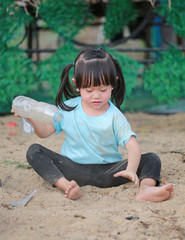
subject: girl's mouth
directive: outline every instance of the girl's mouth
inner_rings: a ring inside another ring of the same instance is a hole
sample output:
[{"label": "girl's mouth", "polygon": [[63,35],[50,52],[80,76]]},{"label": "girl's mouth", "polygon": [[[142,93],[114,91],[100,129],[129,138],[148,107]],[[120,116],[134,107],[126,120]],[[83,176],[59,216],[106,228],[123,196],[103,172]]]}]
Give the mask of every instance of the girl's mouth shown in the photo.
[{"label": "girl's mouth", "polygon": [[94,101],[91,103],[95,106],[98,106],[102,103],[99,101]]}]

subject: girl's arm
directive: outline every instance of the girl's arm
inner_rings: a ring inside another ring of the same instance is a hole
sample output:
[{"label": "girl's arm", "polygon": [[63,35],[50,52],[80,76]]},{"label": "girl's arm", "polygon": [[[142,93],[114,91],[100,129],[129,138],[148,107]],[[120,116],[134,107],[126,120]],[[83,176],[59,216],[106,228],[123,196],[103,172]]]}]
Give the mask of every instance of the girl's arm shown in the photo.
[{"label": "girl's arm", "polygon": [[140,162],[141,154],[139,146],[135,137],[133,135],[128,142],[127,141],[126,148],[128,152],[128,161],[127,170],[131,170],[135,172],[136,173]]},{"label": "girl's arm", "polygon": [[128,164],[126,170],[118,172],[119,173],[114,174],[114,177],[118,177],[120,176],[128,178],[134,182],[136,186],[139,186],[139,180],[136,173],[140,162],[141,155],[139,146],[137,142],[137,141],[133,135],[128,142],[127,141],[126,148],[128,152]]},{"label": "girl's arm", "polygon": [[37,136],[41,138],[45,138],[51,135],[55,132],[55,128],[52,125],[40,122],[37,122],[30,118],[28,118],[29,122],[31,122],[31,123],[34,127],[34,131]]}]

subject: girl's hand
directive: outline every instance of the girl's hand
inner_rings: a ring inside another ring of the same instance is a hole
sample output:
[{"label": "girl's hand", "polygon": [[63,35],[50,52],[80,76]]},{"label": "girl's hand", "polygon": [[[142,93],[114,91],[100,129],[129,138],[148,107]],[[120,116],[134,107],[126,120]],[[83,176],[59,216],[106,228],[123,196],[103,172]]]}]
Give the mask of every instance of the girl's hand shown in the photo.
[{"label": "girl's hand", "polygon": [[[49,136],[55,132],[56,131],[54,127],[53,126],[53,125],[40,122],[37,122],[30,118],[25,118],[33,125],[35,134],[39,137],[41,138],[45,138]],[[13,112],[14,116],[22,118],[21,117],[21,116],[17,114],[15,114],[15,113],[12,109],[11,112],[12,114]]]},{"label": "girl's hand", "polygon": [[13,113],[15,117],[21,117],[21,116],[17,114],[11,109],[11,113]]},{"label": "girl's hand", "polygon": [[128,171],[126,168],[126,170],[118,172],[119,173],[114,174],[114,177],[124,177],[129,179],[135,183],[136,187],[139,187],[139,179],[137,175],[134,171],[128,169]]}]

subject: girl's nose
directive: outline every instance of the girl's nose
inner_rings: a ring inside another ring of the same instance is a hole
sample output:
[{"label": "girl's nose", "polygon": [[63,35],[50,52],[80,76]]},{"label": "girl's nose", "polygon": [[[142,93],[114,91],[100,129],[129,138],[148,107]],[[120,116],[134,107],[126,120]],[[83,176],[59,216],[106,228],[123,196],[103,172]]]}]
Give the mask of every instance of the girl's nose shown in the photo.
[{"label": "girl's nose", "polygon": [[100,95],[99,91],[93,91],[93,98],[98,98]]}]

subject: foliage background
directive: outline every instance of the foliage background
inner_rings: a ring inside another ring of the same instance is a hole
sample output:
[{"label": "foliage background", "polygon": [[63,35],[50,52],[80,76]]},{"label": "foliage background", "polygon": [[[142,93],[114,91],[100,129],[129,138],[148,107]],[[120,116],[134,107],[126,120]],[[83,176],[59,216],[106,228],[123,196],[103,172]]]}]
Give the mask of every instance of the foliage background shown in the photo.
[{"label": "foliage background", "polygon": [[[89,6],[88,3],[82,0],[56,0],[54,1],[50,0],[40,1],[39,7],[36,1],[32,1],[33,5],[27,5],[24,1],[0,0],[0,7],[0,96],[1,94],[0,103],[1,107],[10,108],[13,98],[18,95],[27,95],[41,100],[41,94],[48,101],[53,102],[60,82],[60,78],[62,70],[66,64],[73,62],[79,50],[73,44],[74,37],[87,25],[94,21],[94,15],[88,10]],[[147,68],[140,64],[134,59],[132,59],[106,46],[100,46],[105,48],[109,52],[118,60],[122,68],[125,77],[127,90],[126,93],[126,99],[131,99],[133,94],[137,91],[138,88],[152,96],[157,102],[171,104],[180,99],[185,97],[184,93],[185,91],[184,76],[185,66],[184,55],[175,46],[171,48],[166,52],[160,54],[156,63]],[[35,22],[38,18],[42,19],[44,28],[48,28],[55,32],[62,40],[63,44],[48,58],[43,60],[36,64],[27,55],[24,51],[19,48],[19,42],[23,37],[25,33],[24,28],[29,24]],[[132,2],[128,0],[123,1],[113,0],[106,5],[106,20],[104,24],[104,34],[109,39],[113,39],[122,28],[137,18],[137,13]],[[167,20],[167,23],[172,25],[179,36],[185,38],[185,4],[184,0],[172,1],[170,11],[168,3],[169,2],[165,1],[154,9]],[[137,75],[142,72],[141,79]]]}]

